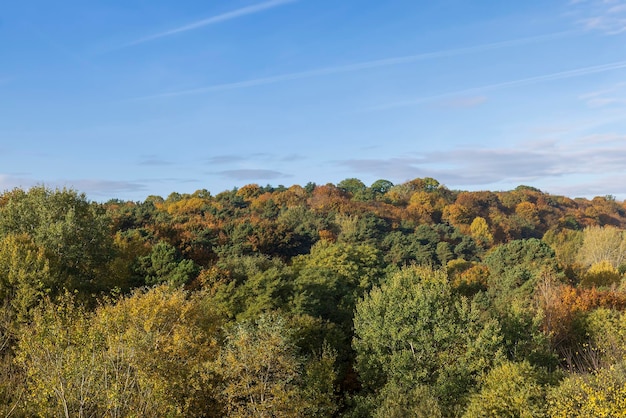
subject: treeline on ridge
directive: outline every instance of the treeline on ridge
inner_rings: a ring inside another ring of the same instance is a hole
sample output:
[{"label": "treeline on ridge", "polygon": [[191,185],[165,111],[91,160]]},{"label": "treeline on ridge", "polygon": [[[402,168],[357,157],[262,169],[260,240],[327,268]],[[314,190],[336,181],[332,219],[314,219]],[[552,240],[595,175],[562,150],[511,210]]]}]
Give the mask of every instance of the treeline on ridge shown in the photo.
[{"label": "treeline on ridge", "polygon": [[450,190],[431,178],[420,178],[396,185],[381,179],[368,186],[353,177],[337,184],[279,187],[250,185],[213,195],[207,191],[149,197],[143,202],[122,201],[92,202],[75,190],[17,189],[0,194],[0,412],[6,416],[39,416],[358,417],[617,416],[626,410],[626,205],[609,196],[587,199],[550,195],[528,185],[504,192]]}]

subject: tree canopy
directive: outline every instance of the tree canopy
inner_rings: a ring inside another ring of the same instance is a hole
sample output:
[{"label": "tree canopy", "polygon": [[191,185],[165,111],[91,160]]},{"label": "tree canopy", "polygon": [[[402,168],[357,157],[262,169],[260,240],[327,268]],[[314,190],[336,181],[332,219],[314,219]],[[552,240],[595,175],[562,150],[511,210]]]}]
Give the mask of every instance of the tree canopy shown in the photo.
[{"label": "tree canopy", "polygon": [[611,198],[570,199],[527,186],[500,192],[450,190],[433,178],[419,178],[396,184],[382,178],[368,186],[355,177],[337,183],[278,186],[252,184],[213,195],[206,190],[149,197],[142,202],[115,200],[99,203],[74,190],[37,187],[0,193],[0,415],[21,417],[40,416],[277,416],[337,417],[616,416],[626,409],[625,374],[626,251],[625,247],[626,205]]}]

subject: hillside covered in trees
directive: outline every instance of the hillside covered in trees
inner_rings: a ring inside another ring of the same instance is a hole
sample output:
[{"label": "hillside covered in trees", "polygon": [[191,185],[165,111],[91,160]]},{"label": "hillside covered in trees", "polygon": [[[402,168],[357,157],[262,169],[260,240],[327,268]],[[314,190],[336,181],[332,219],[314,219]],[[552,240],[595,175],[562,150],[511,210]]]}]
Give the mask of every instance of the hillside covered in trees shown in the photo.
[{"label": "hillside covered in trees", "polygon": [[335,184],[282,187],[249,185],[213,196],[207,191],[148,198],[142,202],[114,200],[96,204],[74,190],[17,189],[0,194],[0,415],[8,416],[123,417],[127,416],[242,417],[562,417],[623,416],[626,405],[626,205],[609,196],[586,199],[551,195],[526,185],[507,192],[451,191],[432,178],[420,178],[397,185],[382,179],[369,186],[354,178]]}]

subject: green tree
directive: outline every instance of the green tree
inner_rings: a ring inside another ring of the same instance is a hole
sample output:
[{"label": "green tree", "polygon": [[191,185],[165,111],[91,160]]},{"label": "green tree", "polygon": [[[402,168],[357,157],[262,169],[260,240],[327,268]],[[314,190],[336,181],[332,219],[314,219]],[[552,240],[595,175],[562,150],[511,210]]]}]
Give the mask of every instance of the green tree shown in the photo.
[{"label": "green tree", "polygon": [[582,244],[584,235],[582,231],[558,228],[554,228],[547,231],[544,235],[542,239],[552,247],[559,262],[564,266],[570,266],[576,263],[577,261],[579,251]]},{"label": "green tree", "polygon": [[393,275],[379,288],[374,288],[357,306],[354,320],[355,334],[353,345],[357,355],[356,367],[364,386],[375,394],[384,392],[384,388],[390,383],[404,389],[423,385],[427,385],[447,416],[463,406],[465,398],[480,376],[501,359],[501,339],[496,321],[482,318],[480,310],[466,299],[455,296],[445,272],[416,267],[408,267]]},{"label": "green tree", "polygon": [[418,385],[410,387],[404,387],[394,382],[389,382],[383,389],[375,402],[376,406],[372,414],[373,418],[403,418],[407,417],[424,418],[442,418],[442,412],[437,399],[432,393],[432,391],[428,386],[422,385]]},{"label": "green tree", "polygon": [[490,271],[488,282],[489,292],[494,298],[498,306],[505,309],[512,304],[529,305],[534,290],[542,274],[560,274],[554,252],[549,245],[538,239],[533,238],[525,240],[517,240],[498,246],[486,255],[484,261]]},{"label": "green tree", "polygon": [[214,293],[214,303],[218,304],[229,317],[241,320],[257,317],[261,314],[285,308],[292,293],[293,272],[279,259],[272,259],[261,255],[249,256],[229,257],[219,261],[215,267],[202,272],[201,277],[204,286]]},{"label": "green tree", "polygon": [[65,288],[91,292],[101,289],[101,279],[107,274],[106,266],[113,256],[110,225],[102,207],[88,201],[84,195],[71,190],[51,190],[44,187],[35,187],[27,191],[16,189],[1,196],[0,213],[0,238],[9,235],[27,235],[36,246],[43,249],[46,257],[49,261],[50,273],[55,282],[54,291]]},{"label": "green tree", "polygon": [[343,191],[349,193],[356,198],[363,197],[367,190],[367,186],[360,180],[356,178],[347,178],[338,183],[336,187]]},{"label": "green tree", "polygon": [[336,323],[349,332],[352,327],[352,316],[357,300],[374,285],[378,283],[383,275],[381,264],[381,253],[373,247],[368,245],[358,245],[320,241],[311,250],[309,255],[294,258],[293,264],[296,275],[294,283],[294,302],[297,312],[318,316]]},{"label": "green tree", "polygon": [[380,196],[385,194],[394,186],[392,182],[388,180],[382,179],[380,179],[376,181],[370,186],[371,191],[374,193],[374,196]]},{"label": "green tree", "polygon": [[556,359],[549,345],[548,339],[541,331],[541,315],[535,303],[535,291],[542,278],[551,277],[558,279],[562,276],[552,249],[543,241],[532,238],[525,240],[516,240],[498,246],[486,255],[484,261],[490,270],[487,279],[488,294],[490,295],[493,313],[499,317],[508,359],[517,361],[528,360],[533,364],[540,364],[547,367],[555,367]]},{"label": "green tree", "polygon": [[150,254],[139,258],[139,270],[145,277],[145,283],[151,285],[156,284],[167,283],[173,286],[179,286],[187,283],[197,275],[199,271],[198,266],[191,260],[182,259],[175,247],[163,241],[159,241],[152,249]]}]

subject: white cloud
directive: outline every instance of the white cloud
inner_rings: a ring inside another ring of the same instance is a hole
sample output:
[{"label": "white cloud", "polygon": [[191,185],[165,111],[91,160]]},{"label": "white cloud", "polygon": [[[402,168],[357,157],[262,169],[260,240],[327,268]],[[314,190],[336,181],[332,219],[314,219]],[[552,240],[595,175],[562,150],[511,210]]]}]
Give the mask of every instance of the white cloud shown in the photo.
[{"label": "white cloud", "polygon": [[140,182],[126,181],[120,181],[101,179],[89,179],[61,180],[42,181],[25,175],[25,176],[9,174],[0,174],[0,190],[10,190],[16,188],[20,188],[27,189],[39,185],[44,185],[51,188],[69,188],[78,190],[92,196],[106,196],[130,192],[138,192],[147,190],[146,185]]},{"label": "white cloud", "polygon": [[618,83],[606,88],[581,95],[580,99],[584,101],[589,107],[594,108],[610,106],[615,106],[626,105],[626,83]]},{"label": "white cloud", "polygon": [[287,178],[292,176],[288,174],[273,170],[263,169],[235,169],[231,170],[225,170],[214,173],[227,178],[240,181],[271,180],[281,178]]},{"label": "white cloud", "polygon": [[577,141],[558,141],[551,140],[545,143],[526,143],[522,145],[492,149],[468,148],[460,148],[447,151],[435,151],[419,153],[411,157],[371,159],[351,159],[339,161],[339,165],[346,167],[356,173],[389,179],[393,181],[403,181],[417,177],[432,177],[451,187],[483,186],[487,188],[497,188],[499,184],[518,184],[529,183],[533,185],[556,184],[563,190],[569,190],[568,194],[590,195],[592,190],[601,190],[601,194],[615,194],[626,193],[623,184],[613,182],[602,188],[569,186],[575,179],[582,177],[588,179],[600,176],[611,177],[623,177],[623,169],[626,165],[626,142],[617,136],[598,137],[592,138],[581,138]]},{"label": "white cloud", "polygon": [[570,2],[571,12],[577,19],[579,23],[584,29],[592,31],[598,31],[610,35],[617,35],[626,32],[626,0],[588,0],[584,1]]}]

